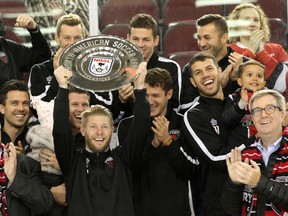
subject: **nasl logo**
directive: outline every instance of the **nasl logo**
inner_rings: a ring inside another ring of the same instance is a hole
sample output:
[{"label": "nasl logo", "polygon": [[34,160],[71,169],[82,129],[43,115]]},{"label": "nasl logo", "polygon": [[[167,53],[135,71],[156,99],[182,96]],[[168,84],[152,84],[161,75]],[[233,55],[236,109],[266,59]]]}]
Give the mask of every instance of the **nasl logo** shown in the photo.
[{"label": "nasl logo", "polygon": [[89,69],[90,73],[95,76],[97,76],[99,77],[107,75],[111,70],[113,66],[114,60],[113,58],[103,57],[92,57],[90,62]]}]

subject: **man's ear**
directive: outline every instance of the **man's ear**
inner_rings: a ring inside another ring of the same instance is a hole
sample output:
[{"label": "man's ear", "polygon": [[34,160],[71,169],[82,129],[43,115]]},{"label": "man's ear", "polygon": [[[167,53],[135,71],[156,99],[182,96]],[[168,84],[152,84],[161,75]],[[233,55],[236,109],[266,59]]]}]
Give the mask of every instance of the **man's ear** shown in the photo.
[{"label": "man's ear", "polygon": [[54,34],[54,38],[58,45],[60,45],[60,39],[58,35],[56,34]]},{"label": "man's ear", "polygon": [[84,129],[83,125],[81,125],[80,130],[80,131],[83,137],[84,136],[85,138],[85,127]]},{"label": "man's ear", "polygon": [[195,88],[197,88],[197,87],[193,78],[190,78],[190,81]]},{"label": "man's ear", "polygon": [[5,108],[3,104],[0,104],[0,111],[4,116],[5,112]]},{"label": "man's ear", "polygon": [[226,34],[223,34],[221,38],[223,43],[227,43],[228,39],[229,41],[228,33],[224,33]]},{"label": "man's ear", "polygon": [[173,93],[173,89],[170,89],[167,93],[167,98],[170,99],[172,98]]},{"label": "man's ear", "polygon": [[159,36],[157,35],[154,40],[154,47],[158,46],[159,42]]}]

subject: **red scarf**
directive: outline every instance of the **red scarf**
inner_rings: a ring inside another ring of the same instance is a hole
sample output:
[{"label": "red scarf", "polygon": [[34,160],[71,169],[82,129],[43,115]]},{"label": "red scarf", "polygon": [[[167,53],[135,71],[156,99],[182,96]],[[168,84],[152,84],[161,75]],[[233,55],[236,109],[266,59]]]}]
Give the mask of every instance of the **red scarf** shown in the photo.
[{"label": "red scarf", "polygon": [[0,206],[1,212],[3,216],[8,216],[7,207],[6,197],[5,190],[6,192],[6,187],[7,179],[4,170],[4,152],[5,146],[4,144],[0,142]]},{"label": "red scarf", "polygon": [[[253,122],[253,125],[249,125],[250,137],[251,137],[257,134],[257,130]],[[248,102],[249,102],[253,94],[253,92],[248,91]],[[247,111],[248,109],[250,113],[250,108],[248,104],[247,107]],[[251,118],[251,113],[250,116]]]}]

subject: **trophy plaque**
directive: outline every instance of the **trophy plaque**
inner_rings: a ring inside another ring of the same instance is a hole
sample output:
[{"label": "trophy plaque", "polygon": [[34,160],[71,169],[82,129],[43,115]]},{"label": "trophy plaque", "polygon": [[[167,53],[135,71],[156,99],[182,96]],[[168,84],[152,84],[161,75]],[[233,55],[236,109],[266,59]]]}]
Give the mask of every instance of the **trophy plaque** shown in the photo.
[{"label": "trophy plaque", "polygon": [[79,88],[96,92],[100,92],[114,90],[121,88],[122,86],[131,82],[138,77],[136,70],[138,66],[143,60],[140,50],[133,44],[123,38],[107,35],[96,35],[98,36],[93,36],[83,39],[72,44],[66,48],[61,55],[59,65],[63,66],[68,70],[72,71],[73,75],[69,80],[70,84]]}]

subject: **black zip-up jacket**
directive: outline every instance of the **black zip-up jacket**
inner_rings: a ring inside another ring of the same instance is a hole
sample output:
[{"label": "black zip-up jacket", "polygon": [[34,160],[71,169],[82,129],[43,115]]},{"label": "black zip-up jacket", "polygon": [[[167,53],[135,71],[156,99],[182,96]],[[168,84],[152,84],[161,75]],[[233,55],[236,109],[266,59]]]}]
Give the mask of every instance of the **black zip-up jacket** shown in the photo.
[{"label": "black zip-up jacket", "polygon": [[[55,152],[65,180],[67,195],[67,200],[68,216],[77,216],[81,215],[90,216],[94,215],[113,216],[134,216],[134,211],[132,197],[132,186],[130,168],[131,166],[129,157],[123,147],[116,147],[115,149],[104,152],[98,154],[94,153],[90,153],[83,149],[79,149],[79,142],[78,147],[74,146],[72,133],[69,122],[69,111],[68,90],[60,88],[58,94],[55,100],[54,111],[54,120],[53,133],[55,148]],[[137,104],[137,99],[134,106],[138,107],[139,113],[133,125],[133,132],[128,139],[132,142],[144,136],[142,127],[147,121],[141,116],[145,116],[141,110],[143,104]]]},{"label": "black zip-up jacket", "polygon": [[[180,143],[182,138],[181,123],[182,125],[183,116],[177,113],[169,106],[166,116],[170,123],[169,126],[169,134],[173,137],[173,141],[169,147],[164,147],[161,145],[157,148],[153,147],[151,143],[154,135],[154,133],[151,129],[150,107],[148,105],[148,111],[146,117],[147,121],[142,123],[142,130],[148,135],[138,138],[137,142],[126,142],[128,136],[127,132],[133,122],[138,118],[134,116],[124,119],[119,123],[117,132],[118,132],[119,143],[125,145],[133,145],[131,152],[131,158],[133,178],[133,196],[136,214],[138,216],[186,216],[191,215],[188,197],[188,182],[186,176],[193,175],[193,165],[189,161],[191,173],[186,168],[184,163],[181,162],[186,159],[180,151]],[[141,96],[143,101],[145,101],[145,95],[144,92]],[[145,108],[140,106],[140,112],[144,112]]]},{"label": "black zip-up jacket", "polygon": [[11,79],[22,79],[22,77],[19,77],[19,72],[29,72],[32,66],[35,64],[42,62],[51,58],[51,51],[49,46],[46,40],[40,31],[34,32],[30,32],[31,37],[32,47],[27,47],[10,40],[0,37],[0,88],[3,84],[3,83]]},{"label": "black zip-up jacket", "polygon": [[[229,138],[229,143],[233,143],[234,145],[238,146],[242,144],[250,137],[256,134],[258,132],[257,131],[251,118],[251,114],[248,105],[243,109],[240,109],[239,105],[238,104],[241,99],[241,88],[239,88],[235,93],[230,95],[226,98],[225,103],[222,114],[222,120],[226,127],[230,129]],[[252,92],[248,92],[249,101],[253,93]]]},{"label": "black zip-up jacket", "polygon": [[227,142],[228,138],[228,130],[222,122],[222,112],[224,100],[207,98],[200,96],[197,101],[184,115],[184,122],[183,133],[190,147],[198,159],[200,164],[196,169],[195,177],[192,184],[194,193],[193,199],[197,201],[200,206],[196,206],[197,209],[204,209],[204,216],[222,216],[227,215],[222,208],[219,201],[219,198],[228,175],[226,164],[226,154],[230,153],[231,149],[235,146]]}]

